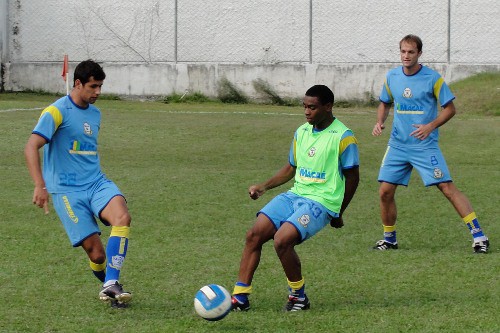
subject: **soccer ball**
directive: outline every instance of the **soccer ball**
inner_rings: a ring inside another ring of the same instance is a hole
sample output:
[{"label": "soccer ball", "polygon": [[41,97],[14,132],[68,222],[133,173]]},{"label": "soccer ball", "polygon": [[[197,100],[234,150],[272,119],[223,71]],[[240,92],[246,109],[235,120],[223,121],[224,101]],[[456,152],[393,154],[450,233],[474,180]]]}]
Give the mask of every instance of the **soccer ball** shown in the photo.
[{"label": "soccer ball", "polygon": [[231,296],[225,288],[216,284],[210,284],[199,289],[194,298],[194,307],[197,314],[203,318],[210,321],[216,321],[225,317],[231,309]]}]

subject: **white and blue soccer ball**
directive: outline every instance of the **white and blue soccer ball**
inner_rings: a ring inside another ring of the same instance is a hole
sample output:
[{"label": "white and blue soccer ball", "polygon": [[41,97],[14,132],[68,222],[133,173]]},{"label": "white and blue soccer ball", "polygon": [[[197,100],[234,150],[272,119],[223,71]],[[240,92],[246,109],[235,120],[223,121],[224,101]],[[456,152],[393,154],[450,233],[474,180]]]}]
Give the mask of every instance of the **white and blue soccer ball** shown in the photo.
[{"label": "white and blue soccer ball", "polygon": [[203,318],[210,321],[216,321],[224,318],[231,310],[231,296],[225,288],[216,284],[210,284],[199,289],[194,298],[194,307],[197,314]]}]

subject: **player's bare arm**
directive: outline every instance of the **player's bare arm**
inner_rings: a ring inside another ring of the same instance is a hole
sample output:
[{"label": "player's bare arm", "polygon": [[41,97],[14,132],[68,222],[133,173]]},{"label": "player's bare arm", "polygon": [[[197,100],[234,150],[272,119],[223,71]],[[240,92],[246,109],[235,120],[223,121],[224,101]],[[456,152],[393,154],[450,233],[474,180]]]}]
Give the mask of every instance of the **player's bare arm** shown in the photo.
[{"label": "player's bare arm", "polygon": [[438,117],[433,121],[427,124],[412,124],[417,129],[410,133],[410,136],[423,140],[427,138],[433,130],[443,125],[447,122],[456,114],[456,110],[453,102],[449,102],[448,104],[444,106]]},{"label": "player's bare arm", "polygon": [[46,144],[46,140],[42,137],[36,134],[32,134],[29,139],[25,147],[24,153],[30,175],[34,182],[33,203],[39,207],[44,209],[45,214],[49,213],[48,205],[49,201],[49,195],[46,189],[44,180],[42,174],[40,163],[39,149]]},{"label": "player's bare arm", "polygon": [[341,207],[340,213],[338,218],[334,218],[330,221],[330,225],[335,228],[340,228],[344,225],[342,216],[345,210],[348,206],[354,195],[357,189],[359,182],[360,177],[359,174],[359,167],[343,170],[343,174],[345,178],[345,189],[344,198]]},{"label": "player's bare arm", "polygon": [[254,200],[258,199],[261,196],[268,190],[279,186],[286,183],[294,177],[296,169],[288,163],[280,169],[275,175],[265,182],[258,184],[250,186],[248,191],[251,198]]},{"label": "player's bare arm", "polygon": [[390,110],[391,104],[387,104],[381,101],[377,109],[377,122],[374,127],[372,131],[372,135],[375,136],[380,136],[382,133],[383,129],[385,129],[385,125],[384,124],[388,116]]}]

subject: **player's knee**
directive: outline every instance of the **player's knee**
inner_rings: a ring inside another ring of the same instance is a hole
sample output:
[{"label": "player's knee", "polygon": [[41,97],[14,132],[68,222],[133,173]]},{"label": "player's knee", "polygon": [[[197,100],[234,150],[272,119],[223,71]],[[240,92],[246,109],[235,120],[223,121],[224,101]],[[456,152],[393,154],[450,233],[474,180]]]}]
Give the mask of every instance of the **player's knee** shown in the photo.
[{"label": "player's knee", "polygon": [[390,201],[394,199],[394,192],[392,191],[390,191],[382,187],[379,190],[379,196],[382,201]]},{"label": "player's knee", "polygon": [[252,228],[253,229],[248,230],[246,234],[246,245],[252,247],[256,247],[261,246],[264,242],[262,238],[262,235],[256,231]]},{"label": "player's knee", "polygon": [[287,252],[289,249],[294,247],[295,246],[295,242],[285,238],[283,238],[278,237],[274,239],[274,246],[275,250],[279,257],[282,253],[283,253]]},{"label": "player's knee", "polygon": [[90,247],[85,249],[89,258],[90,261],[96,264],[101,264],[105,262],[106,260],[106,255],[102,248],[96,247]]},{"label": "player's knee", "polygon": [[126,211],[116,216],[115,221],[113,221],[112,225],[117,226],[125,226],[129,227],[131,224],[131,216],[128,211]]},{"label": "player's knee", "polygon": [[443,193],[444,196],[450,200],[456,195],[460,193],[459,191],[453,183],[442,183],[438,185],[439,190]]},{"label": "player's knee", "polygon": [[89,254],[89,260],[96,264],[101,264],[105,262],[106,261],[106,257],[105,254],[101,253],[95,253]]}]

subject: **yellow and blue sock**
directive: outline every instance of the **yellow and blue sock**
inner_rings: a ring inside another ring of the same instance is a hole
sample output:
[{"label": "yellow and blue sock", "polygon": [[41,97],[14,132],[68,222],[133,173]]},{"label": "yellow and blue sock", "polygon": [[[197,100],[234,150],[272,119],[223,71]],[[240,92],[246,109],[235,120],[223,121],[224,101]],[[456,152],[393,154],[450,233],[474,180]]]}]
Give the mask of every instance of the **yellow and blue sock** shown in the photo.
[{"label": "yellow and blue sock", "polygon": [[385,241],[390,243],[395,244],[397,243],[396,234],[396,229],[395,225],[391,226],[385,226],[385,225],[383,226],[384,230],[384,239]]},{"label": "yellow and blue sock", "polygon": [[252,286],[242,282],[238,281],[235,285],[233,291],[233,297],[239,302],[243,304],[244,303],[248,301],[248,295],[251,294],[252,290]]},{"label": "yellow and blue sock", "polygon": [[106,281],[105,280],[106,272],[106,261],[100,264],[95,263],[91,261],[89,261],[90,266],[94,275],[102,282]]},{"label": "yellow and blue sock", "polygon": [[289,290],[290,295],[296,297],[300,298],[304,298],[305,296],[305,281],[303,277],[302,279],[298,281],[294,281],[294,282],[287,279]]},{"label": "yellow and blue sock", "polygon": [[477,219],[475,212],[470,213],[470,214],[463,218],[463,220],[466,224],[470,231],[472,236],[473,236],[474,241],[484,241],[487,239],[482,230]]},{"label": "yellow and blue sock", "polygon": [[107,264],[105,281],[104,285],[108,285],[113,283],[119,280],[120,273],[126,254],[128,246],[129,227],[125,226],[112,226],[110,236],[106,248]]}]

